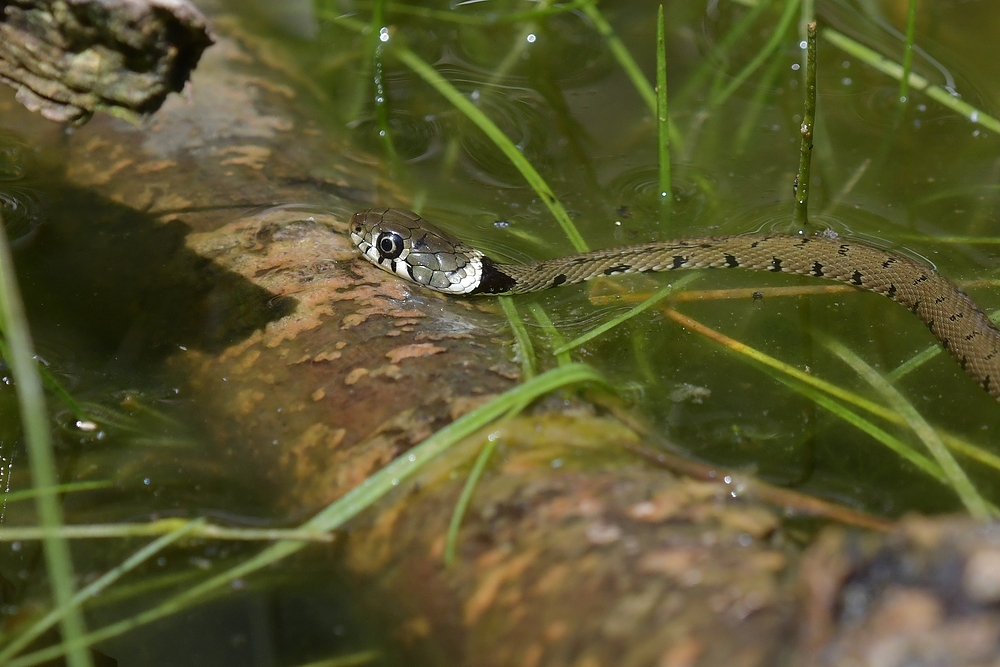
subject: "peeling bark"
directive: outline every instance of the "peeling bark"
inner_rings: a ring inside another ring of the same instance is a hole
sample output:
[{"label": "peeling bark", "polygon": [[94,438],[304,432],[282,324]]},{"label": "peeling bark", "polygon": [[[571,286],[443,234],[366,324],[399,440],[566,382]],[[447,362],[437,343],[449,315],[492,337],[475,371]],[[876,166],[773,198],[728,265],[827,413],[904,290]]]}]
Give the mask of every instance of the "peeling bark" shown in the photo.
[{"label": "peeling bark", "polygon": [[99,109],[134,120],[156,111],[169,93],[181,91],[204,50],[212,43],[206,20],[195,7],[185,0],[0,0],[0,80],[17,89],[16,99],[29,109],[57,122],[83,122]]}]

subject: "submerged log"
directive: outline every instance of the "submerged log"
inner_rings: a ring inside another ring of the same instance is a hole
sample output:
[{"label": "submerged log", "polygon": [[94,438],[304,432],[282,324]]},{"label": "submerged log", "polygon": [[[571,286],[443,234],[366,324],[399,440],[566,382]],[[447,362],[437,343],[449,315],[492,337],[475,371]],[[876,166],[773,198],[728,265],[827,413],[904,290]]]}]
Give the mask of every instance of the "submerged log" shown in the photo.
[{"label": "submerged log", "polygon": [[134,119],[156,111],[169,93],[181,91],[202,53],[212,42],[205,18],[186,0],[7,0],[0,3],[0,80],[15,88],[20,103],[50,120],[61,122],[82,122],[99,110]]}]

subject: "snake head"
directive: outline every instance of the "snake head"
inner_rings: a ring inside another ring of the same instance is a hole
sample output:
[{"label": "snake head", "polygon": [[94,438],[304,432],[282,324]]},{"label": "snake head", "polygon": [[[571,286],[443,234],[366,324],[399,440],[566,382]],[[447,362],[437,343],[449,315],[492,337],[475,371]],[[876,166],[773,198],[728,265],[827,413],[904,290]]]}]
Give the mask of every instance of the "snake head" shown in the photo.
[{"label": "snake head", "polygon": [[371,209],[354,214],[349,227],[352,241],[364,258],[383,269],[407,280],[440,292],[451,294],[470,294],[475,292],[482,279],[484,260],[482,253],[472,248],[413,213],[402,209]]}]

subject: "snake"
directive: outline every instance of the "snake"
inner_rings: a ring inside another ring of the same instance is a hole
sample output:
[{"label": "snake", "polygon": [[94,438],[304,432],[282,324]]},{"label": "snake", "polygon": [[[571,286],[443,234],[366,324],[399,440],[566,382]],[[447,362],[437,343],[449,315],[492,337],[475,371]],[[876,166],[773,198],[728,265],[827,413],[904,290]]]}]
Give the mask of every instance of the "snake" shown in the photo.
[{"label": "snake", "polygon": [[984,390],[1000,401],[1000,333],[983,311],[961,289],[931,268],[907,256],[853,241],[846,241],[831,233],[803,234],[758,233],[668,240],[599,250],[524,264],[500,263],[410,211],[393,208],[356,212],[349,225],[351,240],[362,256],[377,266],[404,279],[430,289],[452,295],[494,295],[530,293],[605,276],[705,268],[735,268],[806,275],[844,283],[885,296],[908,309],[921,320],[960,365]]}]

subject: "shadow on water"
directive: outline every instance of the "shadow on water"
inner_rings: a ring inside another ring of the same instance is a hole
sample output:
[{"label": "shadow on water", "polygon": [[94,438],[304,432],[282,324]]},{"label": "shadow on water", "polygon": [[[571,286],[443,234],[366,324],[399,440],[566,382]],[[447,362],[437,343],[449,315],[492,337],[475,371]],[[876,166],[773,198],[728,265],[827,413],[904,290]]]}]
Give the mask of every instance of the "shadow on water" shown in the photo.
[{"label": "shadow on water", "polygon": [[242,277],[221,268],[185,247],[188,226],[178,220],[162,224],[151,216],[64,183],[47,183],[39,195],[46,212],[35,238],[15,255],[24,298],[32,320],[72,330],[85,337],[91,349],[107,356],[107,361],[128,366],[159,361],[181,346],[215,353],[249,336],[254,331],[295,310],[294,299],[278,298]]}]

